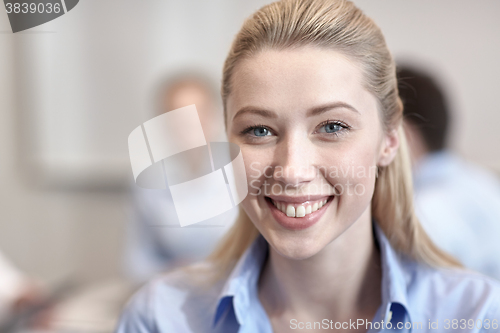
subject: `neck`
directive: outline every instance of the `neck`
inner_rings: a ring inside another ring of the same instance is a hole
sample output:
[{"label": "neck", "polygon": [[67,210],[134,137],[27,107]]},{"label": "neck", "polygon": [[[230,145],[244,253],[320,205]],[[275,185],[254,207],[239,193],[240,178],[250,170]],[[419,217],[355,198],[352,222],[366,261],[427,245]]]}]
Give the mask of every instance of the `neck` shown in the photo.
[{"label": "neck", "polygon": [[263,305],[270,317],[280,317],[288,322],[292,318],[303,319],[308,318],[312,321],[320,321],[324,318],[341,321],[360,318],[371,320],[381,303],[381,279],[380,256],[375,244],[372,230],[370,208],[354,224],[317,254],[307,259],[301,260],[290,259],[282,256],[270,247],[269,257],[262,273],[259,285],[259,296]]}]

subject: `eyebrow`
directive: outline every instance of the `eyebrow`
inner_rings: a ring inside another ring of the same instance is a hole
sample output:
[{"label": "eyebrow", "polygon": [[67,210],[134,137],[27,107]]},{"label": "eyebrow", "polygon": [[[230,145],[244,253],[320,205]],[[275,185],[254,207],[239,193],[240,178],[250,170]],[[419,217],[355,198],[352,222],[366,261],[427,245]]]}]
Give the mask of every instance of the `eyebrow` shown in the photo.
[{"label": "eyebrow", "polygon": [[[345,108],[357,113],[360,114],[358,110],[351,105],[343,102],[335,102],[315,107],[307,111],[307,117],[316,116],[333,109],[338,108]],[[245,106],[237,111],[235,115],[232,120],[234,121],[236,118],[248,113],[255,114],[268,118],[276,118],[279,116],[273,111],[272,111],[256,107],[249,106]]]},{"label": "eyebrow", "polygon": [[331,103],[313,108],[308,111],[307,114],[308,117],[313,116],[315,116],[323,113],[336,108],[345,108],[357,113],[360,114],[360,112],[350,104],[343,102],[333,102],[335,103]]},{"label": "eyebrow", "polygon": [[277,118],[277,114],[275,112],[268,110],[250,106],[246,106],[240,109],[239,109],[235,115],[232,120],[234,121],[237,117],[240,117],[245,114],[252,113],[250,114],[255,114],[268,118]]}]

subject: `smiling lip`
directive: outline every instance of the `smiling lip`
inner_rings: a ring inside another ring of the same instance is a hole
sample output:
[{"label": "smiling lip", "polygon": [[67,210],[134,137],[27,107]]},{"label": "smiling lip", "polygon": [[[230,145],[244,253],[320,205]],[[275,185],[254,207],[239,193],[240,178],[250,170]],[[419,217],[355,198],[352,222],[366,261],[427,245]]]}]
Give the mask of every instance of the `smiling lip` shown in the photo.
[{"label": "smiling lip", "polygon": [[[333,196],[326,196],[317,196],[313,198],[313,196],[306,197],[271,197],[265,197],[265,200],[275,220],[283,227],[290,230],[302,230],[310,227],[316,223],[326,211],[326,209],[335,197]],[[307,201],[318,200],[327,199],[327,201],[322,207],[315,211],[302,217],[292,217],[288,216],[280,210],[273,204],[273,200],[285,202],[292,204],[303,203]]]}]

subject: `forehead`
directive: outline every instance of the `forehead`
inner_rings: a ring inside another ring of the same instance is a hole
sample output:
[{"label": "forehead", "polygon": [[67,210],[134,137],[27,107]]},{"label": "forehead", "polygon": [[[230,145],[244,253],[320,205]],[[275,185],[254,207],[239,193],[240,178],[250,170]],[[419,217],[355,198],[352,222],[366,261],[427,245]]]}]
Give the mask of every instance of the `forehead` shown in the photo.
[{"label": "forehead", "polygon": [[315,47],[301,47],[296,49],[276,50],[264,50],[240,62],[235,69],[232,79],[232,90],[227,101],[229,121],[239,108],[251,105],[255,107],[269,108],[277,111],[284,110],[302,110],[319,105],[335,102],[344,102],[350,104],[360,111],[369,109],[376,108],[376,101],[373,95],[364,88],[363,76],[361,70],[356,63],[337,51]]}]

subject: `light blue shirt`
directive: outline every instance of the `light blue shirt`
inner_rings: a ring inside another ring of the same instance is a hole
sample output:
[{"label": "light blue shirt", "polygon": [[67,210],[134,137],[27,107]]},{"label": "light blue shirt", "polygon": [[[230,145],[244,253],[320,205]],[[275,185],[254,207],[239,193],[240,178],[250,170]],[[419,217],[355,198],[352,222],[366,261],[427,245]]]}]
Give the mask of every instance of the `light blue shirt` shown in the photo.
[{"label": "light blue shirt", "polygon": [[[404,327],[396,332],[500,332],[500,283],[480,274],[457,269],[435,269],[409,259],[394,250],[379,227],[375,225],[375,234],[380,249],[382,268],[382,303],[372,321],[372,327],[361,324],[370,332],[387,332],[391,330],[379,328],[383,319],[385,328],[389,321],[393,327]],[[123,313],[116,333],[218,332],[263,333],[273,332],[270,322],[259,300],[257,289],[258,279],[268,251],[268,244],[260,235],[239,260],[227,279],[209,287],[201,287],[190,281],[203,276],[192,277],[181,271],[170,273],[151,282],[136,294],[129,303]],[[324,330],[341,331],[348,326],[353,329],[352,323],[336,323],[327,318],[317,318],[316,325],[323,326]],[[290,320],[290,331],[307,332],[307,323],[296,321]],[[457,329],[453,329],[456,318]],[[465,324],[466,329],[460,329]],[[315,321],[308,324],[315,325]],[[474,328],[468,329],[473,324]]]},{"label": "light blue shirt", "polygon": [[434,242],[444,250],[451,254],[461,261],[463,265],[487,275],[500,279],[500,183],[497,177],[483,169],[464,161],[451,153],[443,151],[427,155],[416,165],[414,179],[416,213],[425,229]]}]

